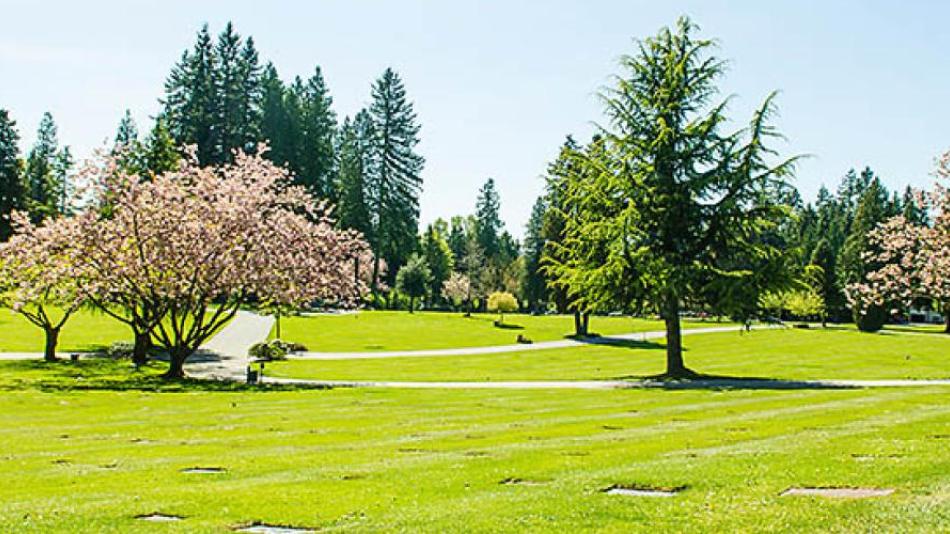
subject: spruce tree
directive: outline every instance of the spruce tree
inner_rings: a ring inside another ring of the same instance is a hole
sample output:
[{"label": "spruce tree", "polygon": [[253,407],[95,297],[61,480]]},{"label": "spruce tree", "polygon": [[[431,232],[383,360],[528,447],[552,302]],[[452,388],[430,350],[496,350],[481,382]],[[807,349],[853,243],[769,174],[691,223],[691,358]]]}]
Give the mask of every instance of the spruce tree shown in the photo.
[{"label": "spruce tree", "polygon": [[206,23],[198,33],[196,42],[191,51],[185,51],[178,63],[174,66],[165,83],[165,91],[163,116],[177,145],[196,145],[198,159],[203,164],[216,163],[220,162],[221,146],[220,140],[219,107],[220,102],[217,91],[215,49]]},{"label": "spruce tree", "polygon": [[542,302],[546,299],[546,279],[542,269],[542,257],[545,243],[543,235],[544,215],[547,207],[544,195],[538,197],[532,208],[531,214],[527,224],[524,242],[525,274],[523,285],[524,300],[528,309],[534,312],[540,311]]},{"label": "spruce tree", "polygon": [[261,76],[259,102],[258,106],[260,110],[260,135],[263,141],[269,144],[268,158],[279,165],[286,165],[292,157],[288,144],[287,135],[289,124],[284,102],[286,89],[273,63],[268,63],[264,68]]},{"label": "spruce tree", "polygon": [[118,157],[118,162],[125,172],[132,174],[141,174],[145,169],[144,155],[140,141],[137,126],[131,114],[130,110],[127,109],[118,126],[113,148],[112,153]]},{"label": "spruce tree", "polygon": [[230,21],[219,36],[214,52],[214,77],[219,116],[216,121],[217,140],[220,144],[216,149],[216,161],[232,161],[234,149],[251,150],[257,138],[257,125],[258,121],[256,104],[259,85],[260,68],[258,64],[258,54],[250,37],[246,43],[234,29],[233,25]]},{"label": "spruce tree", "polygon": [[450,229],[447,241],[455,259],[455,269],[461,272],[463,268],[468,238],[466,230],[465,218],[461,216],[452,216],[450,224]]},{"label": "spruce tree", "polygon": [[443,220],[441,225],[439,221],[428,226],[423,236],[421,247],[423,256],[430,271],[428,294],[431,302],[437,302],[441,300],[443,284],[453,271],[454,259],[450,248],[439,228],[446,226]]},{"label": "spruce tree", "polygon": [[[339,171],[335,188],[339,194],[336,213],[341,227],[354,229],[361,232],[369,239],[372,227],[367,199],[367,187],[364,163],[368,157],[366,143],[360,137],[357,126],[348,116],[344,121],[339,133],[338,146],[337,150],[339,155]],[[365,111],[360,122],[365,125]]]},{"label": "spruce tree", "polygon": [[19,135],[16,129],[16,122],[11,119],[7,110],[0,108],[0,241],[6,241],[12,233],[10,214],[15,210],[23,210],[26,206],[26,191],[23,180],[23,163],[19,155]]},{"label": "spruce tree", "polygon": [[373,282],[374,289],[380,272],[380,259],[388,264],[390,281],[415,247],[418,232],[419,196],[422,185],[421,172],[425,159],[415,151],[420,129],[412,104],[407,98],[405,88],[401,79],[392,69],[387,69],[374,84],[372,90],[372,102],[369,110],[374,136],[373,148],[372,197],[371,205],[375,221],[374,233],[376,237]]},{"label": "spruce tree", "polygon": [[173,139],[163,119],[159,116],[144,143],[144,149],[145,170],[153,176],[174,170],[178,167],[180,156]]},{"label": "spruce tree", "polygon": [[37,139],[27,158],[26,171],[26,182],[28,193],[28,205],[32,220],[37,221],[65,211],[66,199],[69,193],[68,175],[71,159],[68,147],[60,150],[58,146],[57,128],[50,112],[45,112],[41,120],[37,134]]},{"label": "spruce tree", "polygon": [[476,238],[486,258],[490,260],[496,260],[499,256],[501,246],[500,239],[500,233],[502,229],[502,223],[500,217],[500,198],[492,178],[488,178],[484,185],[480,188],[476,202]]},{"label": "spruce tree", "polygon": [[314,73],[301,87],[300,101],[301,109],[301,139],[299,152],[300,182],[316,197],[336,200],[333,188],[333,178],[335,162],[334,146],[333,142],[336,128],[336,116],[332,109],[332,100],[319,67],[317,67]]}]

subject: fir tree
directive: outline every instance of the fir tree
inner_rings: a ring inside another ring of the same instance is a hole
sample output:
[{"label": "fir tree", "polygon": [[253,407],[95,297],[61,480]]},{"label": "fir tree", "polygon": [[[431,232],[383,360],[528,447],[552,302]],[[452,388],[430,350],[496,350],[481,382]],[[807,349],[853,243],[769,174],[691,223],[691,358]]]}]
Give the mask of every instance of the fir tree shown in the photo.
[{"label": "fir tree", "polygon": [[66,200],[69,193],[68,173],[71,162],[71,156],[68,147],[60,150],[58,146],[57,128],[50,112],[45,112],[41,120],[37,134],[37,139],[27,158],[26,173],[26,183],[28,191],[28,204],[32,220],[39,221],[47,217],[60,213],[64,213],[66,209]]},{"label": "fir tree", "polygon": [[19,156],[19,135],[16,129],[16,122],[11,119],[7,110],[0,109],[0,241],[6,241],[12,233],[10,215],[15,210],[23,210],[26,206],[26,191],[23,181],[23,163]]},{"label": "fir tree", "polygon": [[159,117],[145,141],[144,150],[145,167],[148,172],[154,175],[160,174],[174,170],[178,167],[180,157],[174,141],[163,119]]},{"label": "fir tree", "polygon": [[534,203],[529,220],[527,224],[524,242],[525,276],[523,285],[524,299],[528,309],[535,312],[540,311],[540,305],[546,298],[546,279],[542,269],[542,257],[544,249],[544,241],[543,232],[544,216],[547,206],[543,194]]},{"label": "fir tree", "polygon": [[144,170],[145,165],[143,152],[139,137],[137,126],[131,114],[130,110],[127,109],[118,126],[113,148],[113,154],[117,155],[119,159],[119,164],[126,173],[133,174],[141,174]]},{"label": "fir tree", "polygon": [[336,116],[332,109],[332,100],[319,67],[317,67],[313,75],[300,86],[301,93],[298,97],[301,105],[301,137],[299,159],[300,181],[315,197],[334,199],[333,178],[335,158],[333,142],[336,128]]},{"label": "fir tree", "polygon": [[165,82],[165,93],[163,114],[176,145],[196,145],[198,159],[202,164],[219,163],[221,150],[219,123],[219,101],[217,92],[215,51],[207,24],[198,33],[196,43],[191,51],[185,51]]},{"label": "fir tree", "polygon": [[430,271],[428,294],[432,303],[441,300],[442,286],[452,272],[454,264],[454,259],[450,248],[439,228],[446,225],[443,220],[440,226],[439,221],[427,227],[421,243],[422,254]]},{"label": "fir tree", "polygon": [[259,90],[258,78],[260,73],[258,62],[258,54],[250,37],[245,43],[230,21],[218,38],[214,53],[214,77],[217,100],[220,104],[217,110],[220,115],[216,121],[217,140],[220,144],[215,150],[216,161],[231,161],[235,149],[251,150],[257,138],[257,112],[255,104]]},{"label": "fir tree", "polygon": [[366,175],[364,169],[364,163],[368,157],[365,139],[361,138],[358,128],[367,124],[365,112],[361,112],[363,117],[356,120],[360,123],[356,124],[347,117],[344,121],[339,133],[338,146],[337,150],[339,155],[339,172],[335,188],[338,192],[339,196],[336,213],[341,227],[354,229],[361,232],[369,239],[372,227],[369,209],[367,203]]},{"label": "fir tree", "polygon": [[494,260],[498,258],[500,251],[500,233],[502,229],[502,224],[499,213],[500,207],[500,199],[493,179],[489,177],[485,183],[479,191],[476,202],[476,238],[478,243],[487,259]]},{"label": "fir tree", "polygon": [[375,219],[376,242],[373,278],[375,288],[379,273],[380,260],[384,258],[389,268],[390,278],[405,261],[414,248],[418,231],[419,197],[422,185],[421,172],[425,160],[415,151],[420,128],[412,104],[407,98],[402,79],[391,69],[387,69],[373,85],[371,105],[369,109],[374,135],[372,185],[373,196],[371,204]]},{"label": "fir tree", "polygon": [[289,128],[289,121],[285,107],[285,86],[272,63],[268,63],[263,70],[260,83],[261,91],[259,96],[260,122],[260,134],[262,139],[269,144],[270,149],[267,156],[270,160],[280,165],[287,165],[293,156],[287,137]]}]

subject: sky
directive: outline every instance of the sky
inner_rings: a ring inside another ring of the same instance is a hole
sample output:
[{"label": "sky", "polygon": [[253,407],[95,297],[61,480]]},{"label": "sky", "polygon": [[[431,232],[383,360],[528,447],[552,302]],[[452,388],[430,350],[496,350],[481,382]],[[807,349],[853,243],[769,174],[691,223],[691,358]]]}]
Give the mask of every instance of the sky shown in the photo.
[{"label": "sky", "polygon": [[499,185],[503,218],[512,234],[522,236],[532,205],[543,187],[542,175],[568,133],[587,141],[602,118],[597,94],[618,71],[618,57],[634,51],[635,39],[649,36],[686,14],[719,43],[718,54],[730,62],[721,86],[723,96],[734,95],[729,114],[742,125],[770,91],[779,90],[777,126],[788,140],[777,147],[783,155],[809,154],[799,167],[795,183],[808,201],[823,183],[832,188],[849,168],[872,167],[889,187],[928,186],[935,156],[950,148],[950,30],[950,3],[943,1],[636,1],[371,1],[367,0],[301,1],[42,1],[0,0],[4,22],[0,40],[0,108],[8,109],[18,124],[23,152],[32,144],[41,113],[51,111],[59,127],[59,138],[81,159],[111,138],[125,109],[131,110],[142,131],[150,127],[168,71],[205,22],[217,34],[230,19],[240,34],[253,36],[262,59],[273,61],[282,77],[309,76],[318,64],[322,69],[341,119],[369,104],[371,82],[390,66],[401,74],[422,126],[419,151],[426,159],[421,207],[423,223],[473,211],[478,188],[491,176]]}]

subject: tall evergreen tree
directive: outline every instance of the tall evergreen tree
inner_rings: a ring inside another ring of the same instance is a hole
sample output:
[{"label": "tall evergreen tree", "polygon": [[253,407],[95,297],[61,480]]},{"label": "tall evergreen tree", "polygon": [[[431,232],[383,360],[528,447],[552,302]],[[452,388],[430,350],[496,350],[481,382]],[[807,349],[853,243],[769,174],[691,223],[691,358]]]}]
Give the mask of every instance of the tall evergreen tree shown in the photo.
[{"label": "tall evergreen tree", "polygon": [[419,138],[420,127],[412,104],[407,98],[405,88],[401,79],[392,69],[387,69],[374,84],[372,90],[372,101],[369,111],[374,133],[373,153],[374,167],[372,175],[372,210],[376,219],[374,231],[376,242],[373,278],[374,289],[380,272],[380,260],[385,260],[389,268],[390,280],[413,251],[418,233],[419,197],[422,185],[421,173],[425,159],[415,151]]},{"label": "tall evergreen tree", "polygon": [[0,241],[6,241],[12,233],[10,214],[15,210],[22,210],[26,208],[26,190],[23,180],[23,164],[19,154],[19,135],[16,129],[16,122],[11,119],[7,110],[0,108]]},{"label": "tall evergreen tree", "polygon": [[28,190],[28,204],[31,217],[36,221],[66,211],[66,203],[69,192],[68,173],[72,162],[68,147],[60,150],[58,145],[57,128],[51,114],[46,111],[41,120],[37,134],[37,139],[27,158],[26,173],[26,182]]},{"label": "tall evergreen tree", "polygon": [[138,128],[131,114],[130,110],[126,109],[125,113],[119,123],[114,141],[113,154],[117,156],[119,160],[119,165],[127,172],[131,174],[139,174],[143,172],[145,166],[143,150],[139,138]]},{"label": "tall evergreen tree", "polygon": [[349,117],[345,118],[338,137],[339,171],[335,188],[338,192],[337,215],[339,224],[343,227],[358,230],[371,240],[372,223],[368,203],[367,178],[364,165],[369,156],[367,138],[362,136],[360,130],[369,126],[365,112],[361,112],[353,122]]},{"label": "tall evergreen tree", "polygon": [[219,103],[216,125],[218,146],[214,149],[216,161],[231,161],[235,149],[251,150],[258,137],[258,117],[256,104],[260,90],[259,80],[260,70],[258,56],[252,37],[244,41],[234,29],[233,24],[229,22],[219,36],[214,52],[214,76],[216,96]]},{"label": "tall evergreen tree", "polygon": [[494,260],[498,258],[501,249],[500,234],[503,226],[500,217],[500,199],[493,178],[488,178],[479,191],[476,202],[476,239],[487,259]]},{"label": "tall evergreen tree", "polygon": [[260,133],[262,140],[268,143],[270,150],[267,157],[279,165],[287,165],[293,156],[288,137],[289,131],[289,120],[285,106],[285,85],[280,78],[275,66],[269,62],[263,69],[260,82],[261,90],[259,97],[260,121]]},{"label": "tall evergreen tree", "polygon": [[301,182],[315,197],[335,199],[333,178],[335,161],[334,146],[333,142],[336,128],[336,116],[332,108],[332,100],[319,67],[317,67],[313,75],[300,86],[302,92],[299,96],[301,107],[300,177]]},{"label": "tall evergreen tree", "polygon": [[162,117],[158,117],[145,141],[143,151],[146,171],[155,175],[174,170],[178,167],[180,156],[173,139]]},{"label": "tall evergreen tree", "polygon": [[[887,192],[879,180],[871,177],[859,198],[852,223],[838,260],[839,267],[838,274],[840,286],[863,282],[868,272],[882,267],[866,259],[867,253],[879,252],[871,249],[869,234],[879,224],[892,215]],[[879,307],[866,310],[853,310],[855,320],[862,330],[878,330],[886,318],[886,309]]]},{"label": "tall evergreen tree", "polygon": [[421,246],[422,254],[430,271],[428,295],[431,302],[439,302],[442,298],[442,286],[453,271],[454,259],[450,248],[439,228],[439,221],[428,226],[423,236]]},{"label": "tall evergreen tree", "polygon": [[547,207],[544,195],[538,197],[532,208],[531,214],[526,229],[524,242],[525,274],[523,285],[524,299],[528,308],[534,312],[541,311],[541,304],[545,301],[547,293],[547,281],[542,269],[542,258],[545,243],[543,235],[544,215]]},{"label": "tall evergreen tree", "polygon": [[447,240],[449,246],[455,260],[455,269],[461,272],[464,264],[464,259],[466,251],[468,238],[466,230],[466,222],[465,217],[459,216],[452,216],[450,223],[450,229]]},{"label": "tall evergreen tree", "polygon": [[198,159],[203,164],[218,163],[221,149],[219,122],[220,114],[219,100],[217,91],[215,49],[207,24],[198,32],[196,42],[192,50],[183,52],[180,60],[173,68],[165,83],[165,91],[163,116],[177,145],[196,145]]}]

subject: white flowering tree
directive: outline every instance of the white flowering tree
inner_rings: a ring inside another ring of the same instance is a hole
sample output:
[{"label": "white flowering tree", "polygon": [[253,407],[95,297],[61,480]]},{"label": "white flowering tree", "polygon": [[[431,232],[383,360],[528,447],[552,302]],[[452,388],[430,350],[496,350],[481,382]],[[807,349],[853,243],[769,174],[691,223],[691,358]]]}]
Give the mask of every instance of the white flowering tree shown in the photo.
[{"label": "white flowering tree", "polygon": [[883,266],[867,274],[865,281],[847,286],[846,294],[852,306],[865,310],[868,304],[888,305],[897,304],[908,306],[916,299],[932,299],[942,310],[947,320],[945,331],[950,334],[950,188],[950,150],[939,159],[935,173],[937,180],[932,191],[918,193],[917,201],[932,214],[930,224],[915,224],[901,216],[894,217],[878,226],[868,237],[878,252],[869,255],[868,259]]}]

